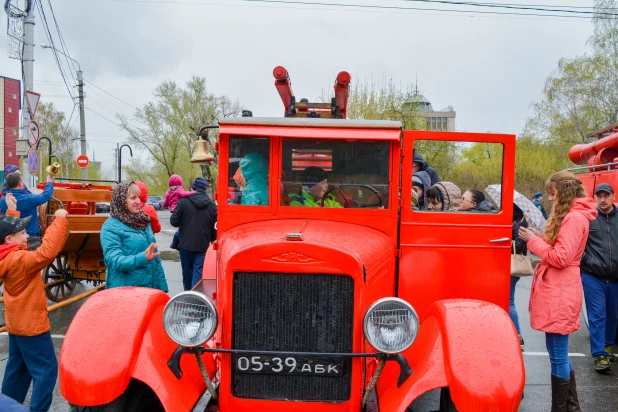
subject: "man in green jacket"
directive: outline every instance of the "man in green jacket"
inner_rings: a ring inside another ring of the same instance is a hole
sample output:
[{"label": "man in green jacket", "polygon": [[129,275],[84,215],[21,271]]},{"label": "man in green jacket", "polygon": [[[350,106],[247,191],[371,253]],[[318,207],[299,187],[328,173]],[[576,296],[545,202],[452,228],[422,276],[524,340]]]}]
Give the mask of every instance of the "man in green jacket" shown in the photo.
[{"label": "man in green jacket", "polygon": [[343,207],[335,198],[331,192],[324,199],[324,203],[322,206],[322,200],[328,189],[327,174],[322,168],[315,166],[310,166],[303,171],[301,177],[303,185],[303,189],[300,194],[289,194],[291,200],[290,206],[320,207],[341,208]]}]

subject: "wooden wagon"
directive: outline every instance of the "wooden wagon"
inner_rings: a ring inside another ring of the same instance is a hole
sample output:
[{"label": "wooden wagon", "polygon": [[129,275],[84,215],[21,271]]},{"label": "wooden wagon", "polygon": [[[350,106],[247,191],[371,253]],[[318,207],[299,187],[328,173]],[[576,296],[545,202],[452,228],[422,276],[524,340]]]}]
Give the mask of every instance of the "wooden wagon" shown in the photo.
[{"label": "wooden wagon", "polygon": [[[46,205],[44,213],[40,213],[40,221],[43,232],[50,225],[54,218],[54,213],[58,208],[63,207],[70,213],[67,217],[69,234],[59,254],[54,261],[42,273],[48,299],[54,302],[65,301],[71,297],[78,281],[92,282],[98,291],[104,285],[106,269],[100,239],[100,228],[109,216],[102,214],[96,214],[96,202],[110,202],[113,187],[107,186],[96,186],[88,184],[66,183],[55,184],[53,199]],[[84,296],[80,294],[74,298]]]},{"label": "wooden wagon", "polygon": [[[55,211],[59,208],[65,208],[70,213],[67,217],[69,234],[60,252],[56,258],[42,273],[47,298],[56,303],[48,307],[48,313],[90,296],[105,287],[105,277],[106,271],[100,239],[100,229],[109,216],[105,214],[96,214],[96,208],[95,203],[111,201],[112,186],[97,186],[89,184],[73,183],[55,183],[52,201],[38,207],[39,221],[44,236],[45,230],[53,221]],[[0,279],[0,332],[4,332],[4,311],[2,282]],[[72,296],[78,281],[93,283],[93,287],[75,296]],[[45,185],[41,184],[31,192],[40,193]]]}]

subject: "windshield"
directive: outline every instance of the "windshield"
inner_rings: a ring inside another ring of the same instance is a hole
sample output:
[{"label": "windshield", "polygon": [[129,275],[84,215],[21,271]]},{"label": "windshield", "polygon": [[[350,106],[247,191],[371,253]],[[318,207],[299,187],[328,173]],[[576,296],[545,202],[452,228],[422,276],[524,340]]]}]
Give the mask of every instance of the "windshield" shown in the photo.
[{"label": "windshield", "polygon": [[282,192],[281,205],[295,207],[363,208],[387,208],[389,187],[389,141],[334,140],[312,139],[284,139],[282,154]]}]

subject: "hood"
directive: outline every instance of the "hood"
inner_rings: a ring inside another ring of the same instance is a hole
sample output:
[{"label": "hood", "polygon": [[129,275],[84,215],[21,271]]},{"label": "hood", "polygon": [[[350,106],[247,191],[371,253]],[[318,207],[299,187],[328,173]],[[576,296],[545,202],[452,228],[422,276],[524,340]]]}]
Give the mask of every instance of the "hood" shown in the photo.
[{"label": "hood", "polygon": [[179,175],[175,174],[173,174],[169,179],[168,184],[170,187],[175,186],[183,186],[183,182],[181,177]]},{"label": "hood", "polygon": [[208,207],[208,205],[212,203],[211,199],[204,193],[200,192],[196,192],[196,193],[188,197],[188,199],[197,207],[195,208],[202,209]]},{"label": "hood", "polygon": [[136,182],[136,184],[140,189],[140,199],[141,203],[147,203],[148,191],[146,184],[140,181]]},{"label": "hood", "polygon": [[415,151],[413,157],[413,162],[420,163],[421,165],[421,170],[425,170],[428,166],[428,162],[419,154]]},{"label": "hood", "polygon": [[[297,219],[286,219],[243,224],[227,230],[219,240],[221,257],[220,261],[235,266],[243,265],[259,272],[261,266],[268,265],[268,270],[273,270],[273,265],[281,265],[279,272],[304,272],[302,266],[313,265],[317,267],[313,269],[325,268],[354,276],[363,281],[363,266],[366,271],[366,281],[381,271],[388,260],[394,258],[397,243],[384,233],[374,229],[354,224],[332,221]],[[302,241],[286,241],[286,234],[302,230]],[[237,267],[229,267],[232,272]]]},{"label": "hood", "polygon": [[442,181],[433,185],[432,187],[436,187],[442,195],[443,205],[443,210],[447,211],[459,208],[462,201],[462,195],[461,191],[458,186],[451,182]]},{"label": "hood", "polygon": [[2,260],[11,252],[16,249],[19,249],[21,246],[17,244],[3,244],[1,245],[0,246],[0,260]]},{"label": "hood", "polygon": [[256,153],[251,153],[242,158],[239,164],[243,176],[247,184],[251,183],[252,180],[268,180],[268,168],[265,161],[260,154]]},{"label": "hood", "polygon": [[479,204],[473,208],[469,209],[475,211],[486,212],[490,212],[494,211],[494,207],[492,203],[488,200],[486,199],[482,201]]},{"label": "hood", "polygon": [[581,214],[585,217],[590,221],[595,220],[598,214],[598,212],[596,208],[596,204],[593,198],[585,197],[587,198],[578,198],[574,200],[568,212],[577,212]]},{"label": "hood", "polygon": [[419,199],[419,203],[422,202],[421,209],[423,210],[427,208],[426,194],[427,190],[431,187],[431,178],[428,173],[423,171],[420,171],[413,174],[413,181],[412,185],[414,186],[414,178],[421,181],[424,187],[423,198],[424,199]]}]

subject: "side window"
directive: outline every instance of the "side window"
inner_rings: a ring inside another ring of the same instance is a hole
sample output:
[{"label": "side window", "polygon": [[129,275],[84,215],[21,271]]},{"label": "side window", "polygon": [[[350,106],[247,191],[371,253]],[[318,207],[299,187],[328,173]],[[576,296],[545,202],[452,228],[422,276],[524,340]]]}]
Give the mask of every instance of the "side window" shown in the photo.
[{"label": "side window", "polygon": [[249,206],[267,206],[269,194],[269,166],[270,138],[260,137],[231,137],[230,142],[229,162],[228,167],[229,174],[228,179],[228,203]]},{"label": "side window", "polygon": [[390,143],[386,141],[337,140],[301,139],[284,139],[282,155],[282,187],[281,206],[290,206],[345,208],[380,208],[384,209],[388,207],[389,181],[389,165]]},{"label": "side window", "polygon": [[425,212],[491,213],[498,213],[501,209],[501,193],[503,162],[503,146],[499,143],[439,141],[429,140],[417,140],[414,144],[412,191],[412,206],[414,211]]}]

